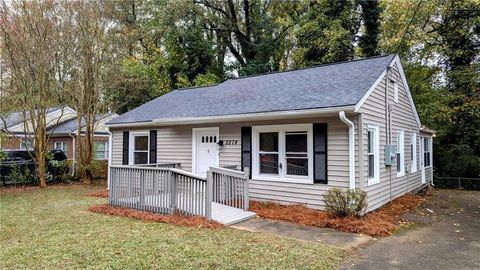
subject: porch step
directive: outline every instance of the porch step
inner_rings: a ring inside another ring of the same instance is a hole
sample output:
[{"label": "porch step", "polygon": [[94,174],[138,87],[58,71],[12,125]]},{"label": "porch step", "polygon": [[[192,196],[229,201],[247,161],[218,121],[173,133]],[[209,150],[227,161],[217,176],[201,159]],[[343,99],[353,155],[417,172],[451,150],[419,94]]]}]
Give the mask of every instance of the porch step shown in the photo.
[{"label": "porch step", "polygon": [[213,202],[212,205],[212,219],[222,224],[227,226],[235,224],[255,217],[256,213],[250,211],[246,211],[242,209],[232,207],[217,203]]}]

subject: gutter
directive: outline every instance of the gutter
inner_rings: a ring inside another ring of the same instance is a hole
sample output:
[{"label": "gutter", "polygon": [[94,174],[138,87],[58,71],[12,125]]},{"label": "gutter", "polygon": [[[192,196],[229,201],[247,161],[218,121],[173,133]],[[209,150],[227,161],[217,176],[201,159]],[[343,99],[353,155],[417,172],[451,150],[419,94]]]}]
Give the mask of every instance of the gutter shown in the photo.
[{"label": "gutter", "polygon": [[355,146],[354,135],[355,137],[354,129],[355,127],[353,122],[347,118],[344,111],[340,111],[339,114],[340,120],[346,124],[349,128],[349,188],[353,190],[355,189]]},{"label": "gutter", "polygon": [[235,122],[268,120],[283,119],[289,119],[302,118],[315,117],[320,114],[327,115],[329,114],[333,116],[342,111],[354,111],[355,105],[351,106],[334,107],[299,110],[281,111],[254,113],[237,114],[233,115],[209,116],[191,117],[156,119],[150,121],[123,123],[108,123],[105,125],[112,128],[123,127],[142,127],[156,125],[168,126],[170,125],[193,124],[213,123],[224,122]]}]

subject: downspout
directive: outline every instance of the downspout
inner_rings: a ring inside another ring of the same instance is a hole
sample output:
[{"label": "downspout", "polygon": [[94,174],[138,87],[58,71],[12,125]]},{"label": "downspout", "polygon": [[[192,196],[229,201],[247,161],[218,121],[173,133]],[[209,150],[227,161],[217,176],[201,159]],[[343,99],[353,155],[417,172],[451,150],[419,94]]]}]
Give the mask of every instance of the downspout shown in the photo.
[{"label": "downspout", "polygon": [[73,177],[75,173],[76,154],[76,139],[74,135],[71,134],[73,133],[69,133],[69,135],[72,139],[72,169],[71,176]]},{"label": "downspout", "polygon": [[107,127],[107,131],[109,135],[108,148],[108,160],[107,177],[107,190],[109,190],[110,185],[110,181],[111,177],[110,176],[111,172],[112,158],[112,134],[109,127]]},{"label": "downspout", "polygon": [[354,129],[355,127],[353,122],[349,120],[346,116],[344,111],[340,111],[339,114],[340,120],[346,124],[349,128],[349,185],[350,189],[354,190],[355,188],[355,145],[354,136],[355,138]]}]

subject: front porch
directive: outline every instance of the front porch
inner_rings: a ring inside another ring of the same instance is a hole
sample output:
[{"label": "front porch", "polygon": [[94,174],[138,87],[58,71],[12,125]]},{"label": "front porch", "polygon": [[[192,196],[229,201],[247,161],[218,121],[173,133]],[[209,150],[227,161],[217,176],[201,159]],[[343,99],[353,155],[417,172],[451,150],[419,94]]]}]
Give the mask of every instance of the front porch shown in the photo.
[{"label": "front porch", "polygon": [[248,169],[244,172],[223,168],[211,167],[205,177],[178,169],[180,164],[175,163],[167,164],[152,164],[145,166],[110,166],[109,204],[117,206],[165,214],[180,213],[184,215],[191,215],[202,216],[226,225],[231,225],[255,217],[255,213],[248,211],[249,203],[248,180]]}]

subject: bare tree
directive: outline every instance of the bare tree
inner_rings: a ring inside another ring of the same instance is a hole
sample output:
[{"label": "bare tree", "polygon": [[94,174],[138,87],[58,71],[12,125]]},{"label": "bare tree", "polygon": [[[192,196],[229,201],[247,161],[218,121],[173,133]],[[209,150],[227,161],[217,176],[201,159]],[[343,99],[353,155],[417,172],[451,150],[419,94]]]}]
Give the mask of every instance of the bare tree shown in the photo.
[{"label": "bare tree", "polygon": [[[47,118],[48,109],[58,104],[58,97],[62,95],[63,90],[57,82],[58,60],[59,20],[57,14],[58,10],[54,2],[49,0],[39,1],[13,0],[8,3],[2,2],[0,9],[0,29],[1,39],[0,46],[6,72],[8,72],[9,86],[2,88],[2,104],[9,104],[10,109],[20,110],[24,121],[23,134],[33,139],[33,147],[35,152],[34,159],[39,180],[39,186],[46,187],[46,151],[48,138],[47,129],[49,122],[53,120]],[[7,109],[2,106],[2,111]]]},{"label": "bare tree", "polygon": [[104,18],[102,2],[88,1],[82,1],[78,0],[65,3],[64,8],[65,20],[69,20],[66,24],[63,39],[63,49],[69,57],[65,64],[68,68],[71,105],[77,112],[78,129],[76,134],[79,145],[78,152],[78,166],[81,177],[84,183],[89,184],[93,181],[94,157],[95,150],[94,137],[95,127],[97,123],[97,116],[106,111],[106,104],[103,99],[104,95],[103,79],[102,76],[107,59],[106,54],[108,50],[107,33],[109,21]]}]

